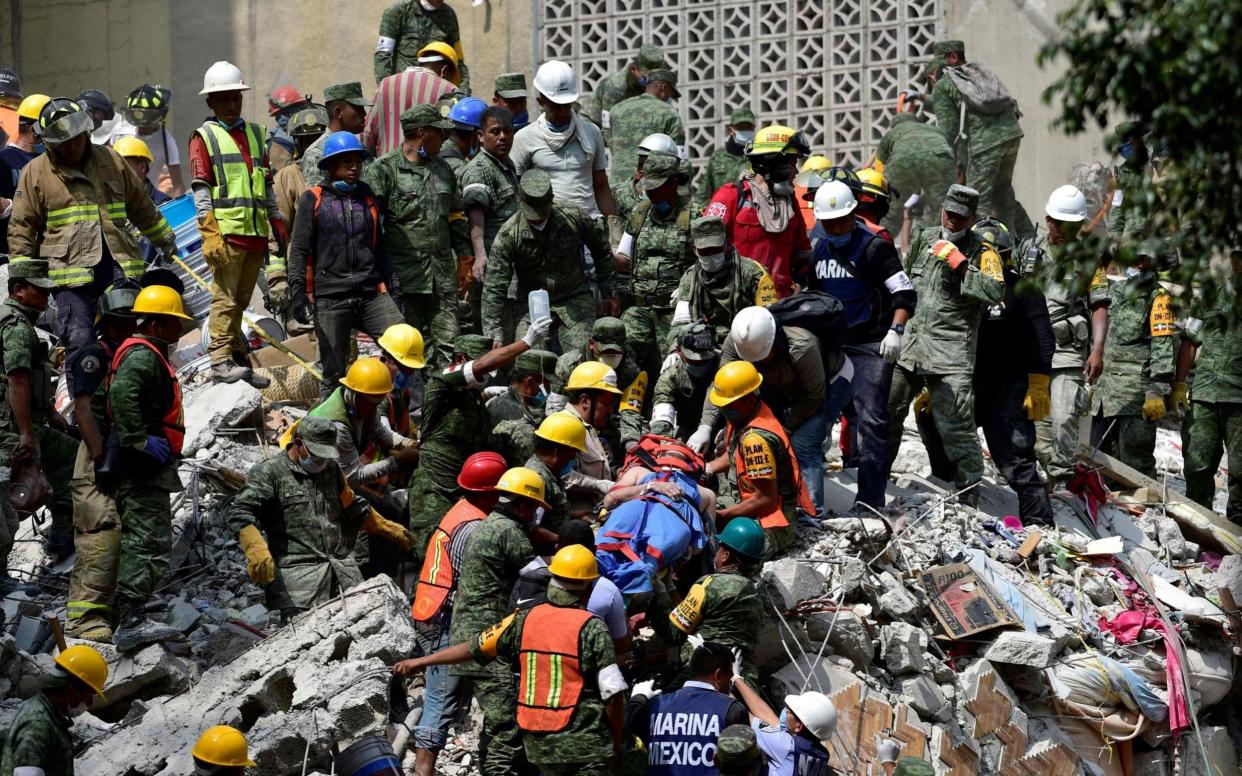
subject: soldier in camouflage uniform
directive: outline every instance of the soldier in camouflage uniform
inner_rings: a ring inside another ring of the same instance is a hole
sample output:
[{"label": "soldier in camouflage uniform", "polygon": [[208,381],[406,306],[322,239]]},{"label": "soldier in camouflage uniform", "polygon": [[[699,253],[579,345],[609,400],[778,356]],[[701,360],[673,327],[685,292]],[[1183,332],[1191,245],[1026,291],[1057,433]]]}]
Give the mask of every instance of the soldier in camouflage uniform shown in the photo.
[{"label": "soldier in camouflage uniform", "polygon": [[715,330],[705,322],[690,324],[679,336],[677,349],[665,359],[653,392],[653,406],[650,427],[651,433],[674,437],[685,442],[696,429],[703,405],[718,363],[719,354]]},{"label": "soldier in camouflage uniform", "polygon": [[616,104],[627,98],[636,96],[642,93],[646,85],[645,81],[650,70],[667,67],[661,50],[655,45],[643,45],[639,49],[635,59],[623,69],[609,76],[597,84],[592,94],[583,101],[580,115],[594,123],[602,129],[606,143],[609,139],[611,122],[611,111]]},{"label": "soldier in camouflage uniform", "polygon": [[[600,294],[603,298],[602,314],[615,314],[617,306],[614,287],[614,261],[605,236],[584,212],[571,206],[554,204],[551,180],[545,171],[533,167],[520,178],[519,212],[502,226],[493,243],[483,289],[482,316],[484,333],[495,343],[503,342],[502,318],[511,280],[517,278],[516,299],[527,300],[530,291],[543,288],[548,291],[560,346],[564,351],[585,347],[598,308],[582,260],[582,246],[587,246],[593,259]],[[530,320],[528,311],[516,327],[520,329]]]},{"label": "soldier in camouflage uniform", "polygon": [[[646,199],[641,183],[647,159],[651,156],[660,155],[680,159],[679,148],[672,138],[662,133],[653,133],[642,139],[638,145],[636,153],[636,169],[632,178],[612,182],[611,189],[613,194],[617,218],[609,221],[610,241],[614,249],[618,246],[633,210]],[[623,294],[630,285],[628,270],[617,270],[616,285],[622,295],[623,304],[629,305]],[[681,161],[679,173],[679,196],[682,190],[680,181],[689,181],[691,174],[688,161]]]},{"label": "soldier in camouflage uniform", "polygon": [[[1023,133],[1018,122],[1019,112],[1015,101],[1010,98],[1010,106],[995,112],[983,112],[968,104],[953,76],[970,71],[972,76],[982,75],[995,79],[994,75],[977,65],[967,65],[962,41],[937,41],[933,47],[933,58],[924,71],[924,76],[933,84],[930,105],[947,142],[953,148],[958,169],[967,184],[980,192],[979,212],[984,215],[992,215],[1007,225],[1021,240],[1034,235],[1033,224],[1017,200],[1012,185],[1012,178]],[[945,68],[952,68],[952,73],[944,72]],[[1004,89],[997,78],[995,84]]]},{"label": "soldier in camouflage uniform", "polygon": [[490,447],[500,453],[511,466],[522,465],[534,452],[534,432],[545,416],[546,402],[551,391],[550,384],[555,376],[557,358],[555,354],[544,350],[532,350],[521,354],[515,362],[510,385],[505,391],[489,400],[486,404],[491,425]]},{"label": "soldier in camouflage uniform", "polygon": [[650,381],[648,372],[642,369],[634,359],[627,345],[628,332],[620,319],[605,316],[597,319],[593,325],[587,349],[569,351],[558,359],[547,409],[553,412],[563,410],[567,403],[566,383],[576,368],[585,361],[599,361],[615,371],[622,394],[617,413],[613,415],[609,428],[600,430],[613,450],[627,449],[640,438],[643,432],[643,418]]},{"label": "soldier in camouflage uniform", "polygon": [[335,597],[364,580],[354,555],[354,544],[360,531],[390,540],[403,550],[409,550],[412,537],[407,529],[378,515],[363,496],[355,494],[338,464],[337,429],[329,419],[309,415],[300,421],[290,445],[251,468],[242,490],[233,498],[226,520],[230,530],[237,534],[247,559],[249,577],[265,589],[268,608],[280,610],[286,621],[296,614]]},{"label": "soldier in camouflage uniform", "polygon": [[691,236],[697,261],[683,273],[675,295],[672,331],[674,337],[685,326],[694,322],[705,322],[714,328],[718,347],[728,335],[732,321],[738,311],[750,306],[766,306],[776,301],[775,286],[766,269],[757,262],[738,255],[733,246],[728,243],[724,221],[718,216],[704,216],[691,223]]},{"label": "soldier in camouflage uniform", "polygon": [[745,106],[733,110],[726,129],[728,136],[724,145],[713,152],[708,161],[694,201],[695,212],[700,212],[708,205],[716,191],[722,186],[737,180],[746,168],[748,163],[745,155],[745,146],[754,139],[756,120],[752,111]]},{"label": "soldier in camouflage uniform", "polygon": [[1115,189],[1107,220],[1108,231],[1117,241],[1132,245],[1146,237],[1147,220],[1143,212],[1142,188],[1149,183],[1152,176],[1149,151],[1144,140],[1148,130],[1141,122],[1127,121],[1118,125],[1107,140],[1108,150],[1121,157],[1122,163],[1114,169]]},{"label": "soldier in camouflage uniform", "polygon": [[[919,300],[919,312],[908,324],[904,345],[893,376],[889,402],[891,459],[897,454],[909,405],[925,386],[929,391],[933,416],[946,453],[955,468],[954,483],[959,490],[980,481],[983,474],[982,452],[975,429],[972,378],[975,366],[979,323],[986,311],[1004,300],[1003,259],[969,230],[979,201],[978,191],[956,184],[950,187],[942,208],[942,226],[923,229],[914,240],[905,263]],[[970,504],[977,502],[977,489],[961,497]]]},{"label": "soldier in camouflage uniform", "polygon": [[544,498],[548,507],[540,524],[552,532],[559,532],[560,526],[572,517],[563,479],[572,472],[568,467],[575,462],[579,454],[587,452],[587,428],[577,416],[564,412],[557,412],[548,414],[535,433],[534,452],[525,463],[525,467],[539,474],[544,484]]},{"label": "soldier in camouflage uniform", "polygon": [[670,136],[681,150],[686,142],[684,126],[671,101],[680,97],[675,72],[664,68],[649,70],[643,93],[623,100],[613,107],[610,116],[611,134],[609,145],[611,151],[610,180],[619,181],[633,178],[636,169],[638,146],[641,140],[654,132]]},{"label": "soldier in camouflage uniform", "polygon": [[444,0],[400,0],[386,9],[381,18],[378,41],[374,56],[374,74],[377,85],[385,78],[417,65],[419,51],[432,42],[444,42],[453,48],[457,56],[460,79],[459,89],[466,94],[470,94],[470,78],[461,43],[459,20],[453,8]]},{"label": "soldier in camouflage uniform", "polygon": [[405,111],[400,118],[405,139],[403,144],[374,162],[364,173],[363,180],[370,186],[385,216],[384,243],[394,267],[401,294],[406,322],[427,336],[434,350],[429,360],[433,366],[444,366],[451,356],[451,344],[459,332],[457,316],[457,256],[470,254],[465,228],[454,228],[454,222],[464,222],[460,187],[450,167],[437,156],[444,139],[444,132],[453,124],[441,117],[434,105],[420,104]]},{"label": "soldier in camouflage uniform", "polygon": [[[50,291],[57,286],[48,276],[48,263],[43,260],[14,261],[9,265],[8,296],[0,308],[0,465],[14,469],[30,467],[45,474],[51,486],[52,533],[47,549],[57,560],[73,553],[73,508],[70,486],[78,443],[65,433],[66,425],[51,405],[55,389],[55,378],[47,347],[35,331],[34,323],[47,307]],[[0,519],[0,564],[6,564],[17,527],[15,513],[6,509],[6,518]],[[11,585],[6,574],[0,582],[5,588]]]},{"label": "soldier in camouflage uniform", "polygon": [[40,677],[38,692],[20,704],[8,728],[0,758],[0,772],[6,776],[74,776],[74,741],[69,731],[73,724],[69,715],[74,709],[89,704],[97,693],[101,695],[107,676],[107,667],[102,656],[90,646],[74,646],[64,650],[56,657],[54,666]]},{"label": "soldier in camouflage uniform", "polygon": [[[501,226],[518,211],[518,176],[509,155],[513,144],[514,127],[512,114],[503,106],[493,106],[483,113],[480,130],[481,150],[466,166],[460,177],[462,197],[474,259],[469,299],[474,323],[481,330],[481,298],[490,252]],[[515,300],[507,300],[501,341],[513,340]]]},{"label": "soldier in camouflage uniform", "polygon": [[[1236,317],[1231,320],[1229,296],[1222,292],[1211,307],[1200,305],[1202,318],[1189,318],[1179,354],[1173,393],[1173,402],[1177,408],[1187,410],[1182,429],[1183,454],[1185,461],[1186,496],[1211,510],[1215,493],[1215,475],[1222,456],[1222,446],[1227,452],[1228,488],[1227,519],[1242,526],[1242,329]],[[1242,255],[1235,251],[1232,257],[1235,289],[1242,284]],[[1192,365],[1196,368],[1192,386],[1188,386],[1186,380]]]},{"label": "soldier in camouflage uniform", "polygon": [[[939,215],[944,194],[956,180],[956,167],[952,149],[939,128],[926,123],[911,113],[899,113],[890,120],[888,129],[875,152],[877,161],[883,165],[883,174],[890,185],[905,194],[919,194],[922,200],[922,215],[911,228],[911,234],[917,234],[918,228],[935,222]],[[897,234],[902,226],[903,208],[892,208],[881,224],[893,234]]]},{"label": "soldier in camouflage uniform", "polygon": [[[327,115],[327,129],[313,143],[303,151],[298,164],[306,187],[323,183],[326,177],[325,171],[321,170],[318,165],[323,153],[323,146],[328,136],[337,131],[345,131],[357,134],[365,127],[366,109],[372,105],[363,96],[360,81],[329,85],[324,91],[325,108]],[[363,166],[370,165],[370,159],[366,159]],[[301,191],[293,198],[296,203]],[[290,220],[285,222],[292,225]]]}]

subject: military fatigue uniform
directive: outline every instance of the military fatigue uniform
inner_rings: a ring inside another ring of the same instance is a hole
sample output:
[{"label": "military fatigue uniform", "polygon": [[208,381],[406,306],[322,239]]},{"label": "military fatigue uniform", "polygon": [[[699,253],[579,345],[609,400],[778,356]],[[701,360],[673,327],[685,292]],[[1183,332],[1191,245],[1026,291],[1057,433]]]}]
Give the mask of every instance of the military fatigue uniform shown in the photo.
[{"label": "military fatigue uniform", "polygon": [[[924,203],[923,213],[912,228],[912,234],[917,234],[918,227],[938,224],[944,196],[956,179],[956,167],[952,149],[939,128],[920,121],[910,114],[899,114],[892,119],[889,128],[876,150],[876,159],[884,165],[883,173],[889,184],[901,192],[902,196],[919,193]],[[882,224],[895,234],[901,229],[903,217],[902,203],[896,201]]]},{"label": "military fatigue uniform", "polygon": [[[634,208],[646,199],[643,193],[638,190],[636,183],[632,178],[612,184],[611,189],[613,194],[616,214],[623,224],[628,222]],[[618,278],[618,285],[623,290],[628,287],[628,272],[623,282],[620,272]],[[620,233],[612,239],[619,240]]]},{"label": "military fatigue uniform", "polygon": [[[728,570],[706,575],[695,583],[681,602],[669,615],[672,626],[686,634],[697,634],[705,640],[719,643],[740,650],[743,663],[743,676],[752,687],[758,687],[758,670],[754,655],[763,621],[763,605],[758,588],[753,580],[737,570]],[[681,657],[683,664],[688,664],[693,648],[688,641],[681,645]]]},{"label": "military fatigue uniform", "polygon": [[0,774],[11,775],[18,769],[25,771],[36,769],[45,776],[72,776],[74,772],[73,757],[73,740],[69,732],[73,724],[71,720],[52,706],[42,691],[20,704],[7,734],[0,763]]},{"label": "military fatigue uniform", "polygon": [[1190,409],[1182,425],[1182,437],[1187,496],[1211,510],[1215,493],[1215,474],[1222,456],[1222,445],[1228,453],[1228,501],[1226,516],[1235,523],[1242,524],[1242,325],[1228,320],[1230,301],[1222,293],[1213,308],[1204,312],[1204,321],[1193,320],[1189,322],[1187,335],[1200,347],[1190,397]]},{"label": "military fatigue uniform", "polygon": [[1142,418],[1142,409],[1146,395],[1153,394],[1163,398],[1170,394],[1175,361],[1176,333],[1170,295],[1160,287],[1153,272],[1145,271],[1114,284],[1111,289],[1110,323],[1104,351],[1104,370],[1092,401],[1092,416],[1104,415],[1098,429],[1101,433],[1116,421],[1113,428],[1104,438],[1100,447],[1151,478],[1156,476],[1154,454],[1157,422]]},{"label": "military fatigue uniform", "polygon": [[[688,322],[704,321],[715,328],[718,346],[722,346],[729,333],[732,320],[741,309],[750,306],[767,306],[777,300],[775,286],[767,270],[757,262],[739,255],[729,245],[730,262],[716,274],[705,271],[695,261],[682,275],[675,296],[674,304],[678,306],[683,303],[687,306]],[[678,324],[671,333],[675,337],[680,331],[680,316]]]},{"label": "military fatigue uniform", "polygon": [[[631,356],[627,349],[621,364],[615,370],[622,395],[618,398],[609,428],[598,430],[604,437],[615,454],[619,455],[631,444],[637,441],[644,434],[643,421],[648,407],[647,398],[650,382],[648,372],[640,368]],[[558,359],[555,375],[552,385],[552,392],[564,396],[568,390],[565,386],[572,372],[584,361],[598,360],[589,356],[588,350],[573,350],[567,352]]]},{"label": "military fatigue uniform", "polygon": [[[325,173],[317,166],[323,155],[323,147],[326,140],[332,133],[327,130],[304,151],[298,163],[299,168],[306,187],[323,183],[325,179]],[[301,192],[297,192],[299,197]]]},{"label": "military fatigue uniform", "polygon": [[[596,314],[596,304],[582,262],[582,245],[586,245],[593,257],[600,294],[606,299],[614,296],[614,259],[605,236],[584,212],[571,206],[557,204],[541,230],[533,230],[524,214],[518,212],[502,226],[492,245],[483,289],[482,316],[484,334],[496,341],[503,341],[502,317],[511,279],[517,278],[516,300],[525,300],[532,289],[547,289],[562,351],[585,349]],[[527,310],[514,329],[521,330],[529,325],[529,314]]]},{"label": "military fatigue uniform", "polygon": [[695,262],[689,231],[690,211],[688,205],[665,219],[653,212],[650,202],[638,204],[629,218],[626,233],[632,240],[629,252],[631,281],[630,294],[631,304],[621,315],[626,327],[626,344],[629,355],[648,372],[654,373],[661,358],[668,352],[674,304],[673,298],[683,275]]},{"label": "military fatigue uniform", "polygon": [[[14,450],[18,447],[20,433],[11,405],[9,376],[15,371],[26,370],[29,378],[32,429],[38,444],[37,468],[47,477],[52,488],[50,508],[52,515],[52,543],[57,549],[70,547],[73,536],[73,506],[70,487],[77,447],[76,440],[49,426],[55,382],[46,344],[38,337],[33,324],[41,314],[36,309],[25,307],[9,296],[0,306],[0,432],[0,466],[12,467]],[[16,514],[8,509],[9,519],[0,520],[0,563],[6,564],[17,531]]]},{"label": "military fatigue uniform", "polygon": [[453,8],[447,3],[431,11],[424,9],[419,0],[402,0],[388,7],[382,15],[379,30],[379,43],[374,55],[374,74],[377,85],[386,77],[418,65],[418,52],[432,42],[445,42],[454,48],[457,54],[460,79],[459,89],[466,94],[470,94],[470,76],[462,52],[459,20]]},{"label": "military fatigue uniform", "polygon": [[926,386],[930,392],[932,413],[946,453],[955,467],[955,484],[959,490],[980,480],[983,474],[982,452],[975,429],[972,378],[975,367],[979,323],[988,308],[1004,300],[1003,267],[1001,258],[969,231],[957,247],[969,260],[964,276],[951,270],[947,262],[933,255],[932,248],[941,238],[940,227],[930,227],[918,233],[906,258],[907,272],[915,287],[919,303],[918,313],[907,326],[904,346],[894,374],[889,400],[890,430],[890,456],[895,457],[900,445],[905,417],[915,396]]},{"label": "military fatigue uniform", "polygon": [[1095,309],[1109,304],[1108,280],[1102,268],[1081,268],[1075,275],[1063,282],[1055,280],[1057,266],[1063,263],[1064,248],[1048,245],[1046,234],[1041,234],[1032,241],[1019,247],[1018,253],[1024,262],[1037,261],[1036,269],[1044,278],[1046,299],[1056,345],[1053,355],[1050,387],[1051,407],[1048,417],[1036,421],[1036,454],[1051,481],[1063,481],[1073,475],[1079,444],[1079,423],[1088,411],[1088,400],[1082,371],[1091,346],[1092,314]]},{"label": "military fatigue uniform", "polygon": [[1116,187],[1113,203],[1106,220],[1109,233],[1125,242],[1132,242],[1143,239],[1147,234],[1148,225],[1142,207],[1141,191],[1151,177],[1151,168],[1147,166],[1137,167],[1135,162],[1127,161],[1114,169]]},{"label": "military fatigue uniform", "polygon": [[502,455],[510,467],[521,466],[534,452],[535,432],[544,415],[543,409],[527,406],[511,388],[504,393],[491,399],[487,405],[488,413],[492,423],[492,428],[489,437],[489,447]]},{"label": "military fatigue uniform", "polygon": [[608,76],[597,84],[595,89],[581,104],[580,115],[600,127],[606,143],[610,141],[611,131],[611,112],[614,106],[626,99],[642,94],[644,89],[636,79],[631,79],[628,62],[618,71]]},{"label": "military fatigue uniform", "polygon": [[620,101],[610,111],[610,137],[611,163],[608,177],[612,182],[632,179],[637,168],[638,145],[647,136],[654,133],[667,134],[680,148],[686,145],[685,132],[680,117],[675,108],[651,94],[643,93]]},{"label": "military fatigue uniform", "polygon": [[708,205],[717,190],[722,186],[737,180],[748,167],[748,161],[743,153],[733,153],[727,145],[714,151],[710,156],[703,175],[698,184],[698,192],[694,202],[696,211],[700,211]]},{"label": "military fatigue uniform", "polygon": [[544,500],[548,505],[541,522],[541,526],[553,532],[558,532],[562,524],[567,520],[571,519],[568,497],[559,476],[551,471],[543,461],[533,454],[521,465],[538,473],[544,482]]},{"label": "military fatigue uniform", "polygon": [[[652,400],[653,413],[650,425],[651,433],[678,438],[685,441],[697,428],[701,409],[712,381],[712,372],[708,372],[696,380],[689,372],[683,359],[677,354],[672,354],[666,358],[654,388]],[[661,413],[661,407],[669,405],[675,413],[676,426]]]},{"label": "military fatigue uniform", "polygon": [[[467,215],[467,224],[471,209],[477,207],[483,210],[485,252],[490,256],[496,236],[502,225],[519,210],[518,195],[518,177],[512,162],[507,159],[502,162],[483,149],[469,162],[459,176],[462,193],[463,208]],[[510,294],[507,299],[502,324],[503,343],[515,341],[516,309],[515,290],[511,283]],[[481,332],[481,306],[483,283],[475,281],[471,284],[469,298],[472,314],[476,319],[475,323]]]},{"label": "military fatigue uniform", "polygon": [[385,216],[384,245],[391,258],[400,288],[406,322],[422,332],[434,350],[433,364],[443,366],[452,358],[451,344],[459,332],[456,304],[457,295],[457,256],[473,254],[461,229],[454,229],[451,222],[461,219],[461,197],[456,178],[447,164],[436,157],[410,162],[399,146],[372,164],[364,174],[365,181],[371,188]]}]

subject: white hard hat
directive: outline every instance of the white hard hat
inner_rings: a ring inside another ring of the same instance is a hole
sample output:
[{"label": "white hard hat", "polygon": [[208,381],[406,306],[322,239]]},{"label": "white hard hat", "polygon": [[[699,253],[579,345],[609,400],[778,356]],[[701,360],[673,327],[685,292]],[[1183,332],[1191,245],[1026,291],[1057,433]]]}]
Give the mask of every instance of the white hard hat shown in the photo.
[{"label": "white hard hat", "polygon": [[204,74],[203,88],[198,94],[203,95],[217,92],[232,91],[245,91],[251,88],[243,82],[241,71],[232,63],[225,61],[216,61]]},{"label": "white hard hat", "polygon": [[853,193],[847,184],[838,180],[832,180],[820,186],[815,193],[813,210],[814,218],[822,220],[835,219],[852,213],[856,208],[857,202]]},{"label": "white hard hat", "polygon": [[539,67],[533,79],[533,85],[538,92],[551,101],[558,104],[572,104],[579,98],[578,78],[569,64],[559,60],[550,60]]},{"label": "white hard hat", "polygon": [[652,133],[643,138],[638,145],[639,155],[648,155],[652,153],[658,153],[673,157],[680,157],[680,152],[674,139],[663,133]]},{"label": "white hard hat", "polygon": [[834,705],[829,698],[820,692],[811,691],[798,695],[787,695],[784,703],[810,731],[817,738],[822,741],[831,739],[837,723],[837,712]]},{"label": "white hard hat", "polygon": [[1072,185],[1067,184],[1059,187],[1052,192],[1045,206],[1045,213],[1054,220],[1069,222],[1078,222],[1086,220],[1088,216],[1085,196],[1079,189]]},{"label": "white hard hat", "polygon": [[770,353],[776,336],[776,323],[774,317],[766,308],[758,306],[750,306],[739,311],[732,322],[730,336],[740,357],[749,362],[763,361]]}]

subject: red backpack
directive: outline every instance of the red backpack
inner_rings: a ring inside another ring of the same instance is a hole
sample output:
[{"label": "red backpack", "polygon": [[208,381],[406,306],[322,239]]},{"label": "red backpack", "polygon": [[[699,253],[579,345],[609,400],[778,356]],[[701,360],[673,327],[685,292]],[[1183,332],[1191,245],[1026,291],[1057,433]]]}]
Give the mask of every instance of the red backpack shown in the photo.
[{"label": "red backpack", "polygon": [[623,471],[634,465],[638,465],[655,472],[660,472],[672,470],[684,473],[696,482],[701,480],[705,467],[705,462],[702,456],[677,439],[653,434],[647,434],[640,438],[635,447],[627,454],[622,466]]}]

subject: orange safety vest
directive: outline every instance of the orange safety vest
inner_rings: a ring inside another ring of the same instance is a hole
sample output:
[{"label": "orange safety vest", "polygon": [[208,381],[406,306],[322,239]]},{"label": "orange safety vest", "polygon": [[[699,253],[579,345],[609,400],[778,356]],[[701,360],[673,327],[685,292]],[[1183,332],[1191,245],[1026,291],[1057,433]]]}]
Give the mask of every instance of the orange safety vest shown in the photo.
[{"label": "orange safety vest", "polygon": [[427,622],[440,612],[453,585],[454,573],[449,546],[456,531],[463,525],[487,518],[487,514],[463,498],[456,503],[444,516],[433,533],[428,544],[411,611],[412,619],[421,622]]},{"label": "orange safety vest", "polygon": [[[783,446],[791,468],[799,506],[807,515],[815,515],[816,511],[801,476],[800,469],[787,434],[766,403],[760,402],[757,413],[742,431],[743,435],[748,428],[754,428],[769,432],[777,437]],[[744,454],[739,443],[735,452],[734,467],[738,473],[737,484],[742,500],[756,492],[749,480],[741,475],[745,468]],[[776,529],[788,527],[789,523],[782,509],[783,503],[779,502],[771,513],[758,517],[761,527],[767,529]],[[731,424],[728,431],[732,441],[733,429]]]},{"label": "orange safety vest", "polygon": [[527,732],[554,733],[565,729],[570,722],[585,683],[580,666],[580,640],[582,628],[594,616],[584,609],[555,606],[544,602],[532,608],[524,621],[519,651],[520,678],[518,697],[517,722],[520,729]]},{"label": "orange safety vest", "polygon": [[[175,370],[156,346],[147,340],[136,337],[131,337],[123,342],[114,354],[106,381],[109,387],[124,358],[132,347],[144,346],[150,349],[168,372],[173,385],[173,400],[172,405],[162,420],[164,436],[168,442],[171,450],[176,455],[181,455],[185,434],[183,415],[181,387],[177,379]],[[111,417],[110,404],[108,415]]]}]

